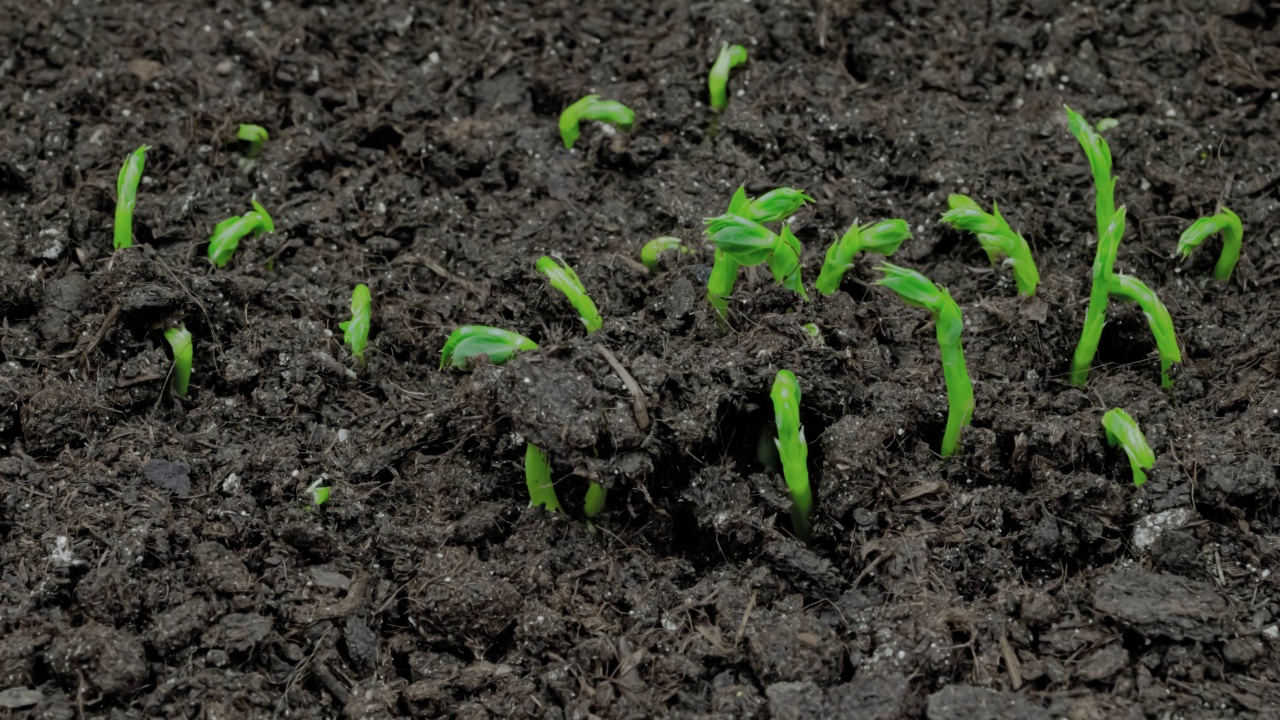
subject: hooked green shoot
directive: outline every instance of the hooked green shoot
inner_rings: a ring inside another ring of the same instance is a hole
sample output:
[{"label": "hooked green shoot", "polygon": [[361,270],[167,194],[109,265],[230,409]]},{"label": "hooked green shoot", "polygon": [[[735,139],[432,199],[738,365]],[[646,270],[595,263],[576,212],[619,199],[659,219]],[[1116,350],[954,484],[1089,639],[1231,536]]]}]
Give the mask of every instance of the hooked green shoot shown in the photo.
[{"label": "hooked green shoot", "polygon": [[603,322],[596,306],[587,293],[576,272],[561,259],[543,255],[536,263],[537,271],[547,276],[553,287],[563,293],[577,312],[589,333],[599,330]]},{"label": "hooked green shoot", "polygon": [[1134,487],[1141,487],[1147,480],[1144,470],[1149,470],[1154,466],[1155,455],[1135,420],[1126,412],[1119,408],[1113,408],[1104,414],[1101,421],[1106,433],[1107,442],[1112,447],[1120,446],[1128,456],[1133,474]]},{"label": "hooked green shoot", "polygon": [[1094,180],[1096,193],[1095,206],[1097,233],[1100,239],[1110,224],[1115,211],[1114,193],[1116,180],[1112,175],[1112,156],[1107,142],[1083,117],[1068,107],[1064,106],[1068,117],[1068,129],[1077,140],[1086,154]]},{"label": "hooked green shoot", "polygon": [[746,63],[748,59],[747,49],[741,45],[731,45],[724,43],[711,69],[708,79],[710,102],[713,111],[720,112],[728,105],[726,90],[730,72],[734,68]]},{"label": "hooked green shoot", "polygon": [[941,220],[955,228],[975,235],[993,265],[997,264],[1002,256],[1007,259],[1003,263],[1011,268],[1020,294],[1029,297],[1034,296],[1040,277],[1028,244],[1021,235],[1012,230],[1000,213],[994,202],[992,214],[985,213],[970,197],[958,194],[953,194],[948,197],[949,210],[942,215]]},{"label": "hooked green shoot", "polygon": [[659,258],[661,254],[670,250],[678,250],[682,254],[687,254],[691,251],[681,243],[680,239],[670,236],[661,236],[651,240],[642,247],[640,255],[642,264],[652,273],[656,274],[660,272]]},{"label": "hooked green shoot", "polygon": [[245,156],[250,159],[257,157],[261,152],[265,143],[269,138],[268,131],[261,126],[253,124],[240,124],[237,131],[237,139],[248,144]]},{"label": "hooked green shoot", "polygon": [[530,507],[542,506],[549,512],[561,512],[561,507],[551,477],[551,471],[549,459],[545,453],[532,443],[527,443],[526,449],[525,470],[527,487],[530,499]]},{"label": "hooked green shoot", "polygon": [[323,486],[323,477],[314,481],[307,487],[305,492],[310,496],[314,507],[318,507],[322,506],[330,500],[331,490],[330,486]]},{"label": "hooked green shoot", "polygon": [[209,240],[208,257],[216,267],[223,268],[230,260],[242,239],[250,234],[257,236],[274,231],[274,225],[271,217],[255,199],[251,201],[254,210],[242,216],[234,216],[217,224]]},{"label": "hooked green shoot", "polygon": [[949,407],[945,432],[940,451],[941,457],[947,457],[955,453],[961,429],[971,423],[975,400],[972,383],[966,367],[961,340],[963,321],[960,309],[945,288],[931,281],[919,272],[885,262],[878,267],[886,276],[876,283],[885,286],[897,293],[907,304],[928,309],[934,316],[937,340],[941,356]]},{"label": "hooked green shoot", "polygon": [[781,187],[770,191],[761,196],[750,201],[749,208],[749,219],[759,223],[777,222],[785,220],[793,215],[808,202],[814,202],[814,199],[800,190],[788,187]]},{"label": "hooked green shoot", "polygon": [[1221,233],[1223,240],[1222,250],[1213,272],[1214,280],[1225,281],[1229,279],[1240,257],[1243,232],[1242,224],[1239,217],[1224,206],[1219,213],[1212,216],[1198,219],[1180,236],[1176,250],[1185,260],[1206,239],[1217,233]]},{"label": "hooked green shoot", "polygon": [[[789,227],[784,224],[781,234],[775,234],[760,224],[739,215],[728,214],[706,220],[708,238],[717,250],[717,264],[733,270],[732,276],[728,272],[718,273],[714,267],[708,283],[708,295],[714,305],[717,298],[727,300],[736,281],[738,266],[753,266],[767,263],[776,280],[784,286],[808,298],[801,281],[800,264],[802,249],[799,241],[790,231]],[[722,263],[721,257],[732,262]]]},{"label": "hooked green shoot", "polygon": [[1110,279],[1108,287],[1110,295],[1138,304],[1146,316],[1151,331],[1155,340],[1161,366],[1162,387],[1167,388],[1173,387],[1169,372],[1173,364],[1182,362],[1182,358],[1169,312],[1153,290],[1140,280],[1116,272]]},{"label": "hooked green shoot", "polygon": [[905,240],[911,237],[909,225],[902,219],[891,219],[859,226],[856,222],[835,242],[828,249],[815,287],[823,296],[829,296],[838,290],[845,272],[853,266],[853,261],[858,252],[865,251],[888,257],[894,254]]},{"label": "hooked green shoot", "polygon": [[616,101],[608,100],[601,100],[599,95],[587,95],[569,106],[561,114],[559,120],[559,128],[564,146],[571,150],[580,135],[580,121],[585,120],[594,120],[614,124],[621,132],[629,132],[634,125],[635,114],[631,109]]},{"label": "hooked green shoot", "polygon": [[193,354],[193,337],[183,324],[175,328],[169,328],[164,332],[164,336],[171,348],[174,357],[173,380],[173,386],[179,397],[186,397],[192,372]]},{"label": "hooked green shoot", "polygon": [[801,392],[798,380],[790,370],[780,369],[776,375],[771,392],[776,427],[778,435],[775,442],[792,502],[791,510],[793,530],[797,537],[807,542],[811,539],[811,517],[813,502],[807,466],[807,443],[799,412]]},{"label": "hooked green shoot", "polygon": [[117,201],[114,225],[113,246],[115,250],[133,246],[133,219],[137,198],[137,191],[143,174],[145,163],[145,153],[151,147],[143,145],[129,155],[119,172],[117,186]]},{"label": "hooked green shoot", "polygon": [[369,288],[364,284],[358,284],[353,291],[350,304],[352,316],[350,320],[339,323],[339,327],[344,333],[344,344],[349,345],[353,355],[359,363],[364,363],[364,352],[366,348],[371,321],[371,298]]},{"label": "hooked green shoot", "polygon": [[1089,302],[1080,340],[1074,353],[1071,368],[1071,383],[1082,388],[1086,383],[1105,323],[1105,316],[1111,291],[1110,284],[1120,240],[1124,233],[1126,220],[1126,209],[1123,205],[1113,216],[1100,236],[1092,271],[1092,283]]},{"label": "hooked green shoot", "polygon": [[518,351],[536,350],[538,346],[535,342],[515,332],[493,327],[476,325],[461,326],[448,337],[441,354],[440,370],[448,366],[461,370],[469,370],[474,363],[474,359],[482,355],[487,357],[491,363],[500,365],[506,362]]}]

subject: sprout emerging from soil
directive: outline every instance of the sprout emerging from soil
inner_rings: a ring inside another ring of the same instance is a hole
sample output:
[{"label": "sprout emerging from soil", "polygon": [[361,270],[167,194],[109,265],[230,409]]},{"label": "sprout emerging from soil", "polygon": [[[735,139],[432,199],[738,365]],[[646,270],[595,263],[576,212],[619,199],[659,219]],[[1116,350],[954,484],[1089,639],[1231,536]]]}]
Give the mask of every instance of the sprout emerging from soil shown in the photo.
[{"label": "sprout emerging from soil", "polygon": [[959,230],[975,234],[992,264],[996,265],[1003,255],[1005,265],[1011,267],[1019,293],[1027,297],[1034,296],[1040,277],[1028,244],[1021,235],[1012,230],[1000,213],[994,202],[992,214],[985,213],[970,197],[953,193],[948,199],[950,209],[942,215],[941,220]]},{"label": "sprout emerging from soil", "polygon": [[1141,487],[1147,480],[1144,470],[1149,470],[1154,466],[1155,456],[1146,439],[1135,420],[1126,412],[1119,408],[1113,408],[1104,414],[1101,421],[1106,433],[1107,442],[1112,447],[1121,446],[1129,459],[1133,475],[1134,487]]},{"label": "sprout emerging from soil", "polygon": [[138,187],[143,174],[145,163],[145,153],[151,147],[143,145],[128,156],[119,173],[117,185],[117,201],[114,226],[113,245],[115,250],[133,246],[133,218],[136,205]]},{"label": "sprout emerging from soil", "polygon": [[904,241],[910,238],[910,228],[903,219],[891,219],[860,226],[855,222],[841,237],[829,247],[815,287],[823,296],[829,296],[838,290],[844,274],[850,268],[857,253],[863,251],[874,253],[887,257],[893,255]]},{"label": "sprout emerging from soil", "polygon": [[571,150],[580,134],[579,124],[583,120],[594,120],[611,123],[623,132],[629,132],[634,125],[635,115],[632,110],[619,102],[608,100],[600,100],[600,95],[587,95],[565,109],[559,119],[559,128],[564,146]]},{"label": "sprout emerging from soil", "polygon": [[503,364],[518,351],[536,350],[538,346],[535,342],[515,332],[493,327],[476,325],[461,326],[449,336],[442,350],[441,356],[440,369],[450,366],[462,370],[469,370],[472,366],[474,358],[484,355],[494,364]]},{"label": "sprout emerging from soil", "polygon": [[330,499],[331,491],[330,487],[322,485],[324,479],[317,479],[306,488],[306,492],[311,498],[312,502],[315,507],[323,506]]},{"label": "sprout emerging from soil", "polygon": [[973,387],[966,366],[961,343],[963,320],[960,309],[945,288],[932,282],[921,273],[885,262],[878,267],[886,276],[876,284],[885,286],[897,293],[907,304],[928,309],[934,316],[937,340],[939,345],[949,406],[946,428],[940,450],[942,457],[948,457],[955,452],[961,429],[970,424],[974,407]]},{"label": "sprout emerging from soil", "polygon": [[359,363],[364,364],[364,352],[366,348],[371,321],[371,298],[369,288],[364,284],[358,284],[353,290],[350,304],[352,315],[350,320],[339,323],[339,327],[344,333],[344,344],[349,345],[353,355]]},{"label": "sprout emerging from soil", "polygon": [[269,138],[268,130],[258,125],[252,124],[240,124],[236,136],[238,140],[247,143],[247,148],[244,156],[250,159],[256,158],[261,152],[265,143]]},{"label": "sprout emerging from soil", "polygon": [[1111,296],[1137,303],[1145,314],[1156,343],[1161,366],[1162,386],[1166,388],[1173,387],[1169,372],[1174,363],[1180,363],[1182,359],[1173,326],[1170,314],[1153,290],[1140,280],[1116,272],[1109,280],[1108,288]]},{"label": "sprout emerging from soil", "polygon": [[217,224],[209,240],[208,257],[216,267],[223,268],[231,258],[243,238],[250,234],[257,236],[274,231],[273,219],[255,199],[251,201],[254,210],[242,216],[234,216]]},{"label": "sprout emerging from soil", "polygon": [[807,443],[803,427],[800,422],[799,408],[801,399],[801,391],[796,377],[789,369],[778,370],[771,393],[778,436],[775,440],[792,503],[791,513],[794,534],[806,542],[811,539],[811,516],[813,502],[807,467]]},{"label": "sprout emerging from soil", "polygon": [[640,255],[642,263],[651,273],[656,274],[660,272],[659,261],[659,256],[663,253],[670,250],[679,250],[682,255],[690,252],[688,248],[684,247],[680,239],[669,236],[661,236],[651,240],[642,247]]},{"label": "sprout emerging from soil", "polygon": [[525,467],[526,481],[530,499],[530,507],[543,506],[548,512],[561,512],[561,507],[551,479],[551,472],[549,459],[544,452],[532,443],[528,443],[526,449]]},{"label": "sprout emerging from soil", "polygon": [[711,69],[708,79],[710,102],[713,111],[720,112],[728,105],[726,89],[730,71],[734,68],[746,63],[748,59],[747,49],[741,45],[731,45],[724,43]]},{"label": "sprout emerging from soil", "polygon": [[788,187],[781,187],[770,191],[750,202],[749,207],[749,219],[753,220],[758,223],[779,222],[788,219],[806,204],[815,200],[800,190]]},{"label": "sprout emerging from soil", "polygon": [[575,271],[561,259],[547,256],[537,259],[536,266],[537,271],[547,276],[553,287],[563,293],[577,311],[589,334],[602,328],[602,319],[595,304],[589,296]]},{"label": "sprout emerging from soil", "polygon": [[1215,234],[1221,232],[1223,239],[1223,248],[1213,272],[1214,280],[1225,281],[1229,279],[1240,257],[1243,232],[1241,221],[1235,213],[1223,206],[1219,214],[1198,219],[1180,236],[1177,251],[1185,260],[1205,240]]},{"label": "sprout emerging from soil", "polygon": [[1107,142],[1083,117],[1068,107],[1064,106],[1068,117],[1068,129],[1078,141],[1084,151],[1089,162],[1096,189],[1095,208],[1097,231],[1099,239],[1103,236],[1115,212],[1114,192],[1116,180],[1112,175],[1112,156]]},{"label": "sprout emerging from soil", "polygon": [[193,355],[193,337],[183,324],[178,327],[166,329],[164,336],[171,348],[174,357],[173,386],[179,397],[186,397],[189,387],[189,383],[192,371]]}]

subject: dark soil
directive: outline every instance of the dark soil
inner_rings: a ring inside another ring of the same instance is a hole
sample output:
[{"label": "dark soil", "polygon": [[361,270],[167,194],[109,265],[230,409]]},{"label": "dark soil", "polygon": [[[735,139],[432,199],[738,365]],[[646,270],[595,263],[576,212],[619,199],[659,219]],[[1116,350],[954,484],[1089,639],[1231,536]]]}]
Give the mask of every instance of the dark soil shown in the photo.
[{"label": "dark soil", "polygon": [[[1280,13],[1251,2],[827,2],[432,2],[216,4],[0,1],[0,717],[1072,718],[1280,717],[1280,382],[1280,263],[1275,254],[1280,189]],[[875,286],[874,260],[862,258],[836,295],[804,304],[758,269],[743,273],[725,334],[703,298],[711,255],[700,240],[702,217],[720,213],[740,182],[753,194],[790,184],[817,198],[794,223],[812,283],[827,245],[856,219],[907,218],[916,234],[895,258],[946,285],[962,307],[978,406],[958,457],[937,457],[947,402],[930,318]],[[1108,132],[1130,227],[1117,267],[1155,287],[1171,311],[1187,358],[1170,393],[1161,389],[1152,340],[1137,308],[1114,305],[1088,389],[1064,379],[1088,298],[1094,219],[1088,166],[1066,128],[1062,104],[1120,124]],[[813,545],[794,540],[781,476],[756,458],[770,424],[769,386],[782,366],[799,376],[817,507]],[[936,222],[952,191],[994,201],[1031,243],[1045,280],[1035,300],[1018,299],[1008,270],[989,267],[979,245]],[[1181,229],[1224,202],[1246,223],[1245,257],[1228,285],[1209,283],[1217,240],[1184,265],[1169,259]],[[541,349],[470,374],[438,371],[438,350],[453,327],[474,322],[518,330]],[[629,137],[586,126],[574,152],[559,145],[558,111],[589,91],[628,103],[639,118]],[[247,210],[254,195],[273,213],[278,232],[244,242],[228,269],[211,269],[203,245],[214,223]],[[1100,414],[1119,405],[1139,420],[1159,459],[1146,486],[1134,489],[1125,456],[1105,446]],[[150,144],[131,250],[110,252],[116,175],[126,154]],[[553,251],[575,266],[606,318],[592,337],[532,266]],[[565,515],[528,509],[522,465],[526,440],[551,454]],[[706,71],[723,41],[744,42],[752,59],[732,77],[729,108],[718,121],[706,109]],[[373,288],[373,333],[365,368],[340,343],[352,286]],[[191,395],[174,397],[163,329],[180,321],[196,336]],[[698,249],[651,278],[636,261],[641,244],[671,233]],[[232,138],[238,122],[262,123],[272,138],[247,174]],[[608,511],[588,530],[579,509],[589,480],[610,487]],[[316,511],[304,495],[316,479],[333,485],[333,500]],[[599,348],[611,351],[643,392],[637,401]]]}]

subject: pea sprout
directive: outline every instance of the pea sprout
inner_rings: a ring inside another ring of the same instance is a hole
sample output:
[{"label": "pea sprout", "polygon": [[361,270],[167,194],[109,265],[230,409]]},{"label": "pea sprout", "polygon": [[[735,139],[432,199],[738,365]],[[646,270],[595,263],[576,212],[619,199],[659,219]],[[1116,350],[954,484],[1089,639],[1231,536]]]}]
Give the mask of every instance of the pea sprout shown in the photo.
[{"label": "pea sprout", "polygon": [[579,315],[589,333],[599,330],[602,326],[602,319],[595,304],[587,293],[576,272],[561,259],[548,256],[543,256],[536,261],[536,270],[547,276],[552,286],[564,294]]},{"label": "pea sprout", "polygon": [[117,201],[114,226],[113,245],[115,250],[131,247],[133,243],[133,219],[137,198],[137,191],[144,171],[146,151],[151,148],[146,145],[142,145],[127,157],[118,175],[117,190]]},{"label": "pea sprout", "polygon": [[173,376],[173,386],[179,397],[186,397],[192,372],[193,356],[193,339],[191,334],[182,324],[177,327],[168,329],[164,332],[164,336],[171,348],[174,357]]},{"label": "pea sprout", "polygon": [[747,49],[741,45],[730,45],[724,42],[709,74],[708,81],[711,109],[717,113],[723,111],[728,102],[726,89],[730,72],[733,68],[746,63],[748,59]]},{"label": "pea sprout", "polygon": [[1225,281],[1229,279],[1240,257],[1243,234],[1242,224],[1239,217],[1224,206],[1218,214],[1196,220],[1179,238],[1177,251],[1185,260],[1206,239],[1217,233],[1221,233],[1223,240],[1222,250],[1213,272],[1214,280]]},{"label": "pea sprout", "polygon": [[585,120],[595,120],[614,124],[623,132],[629,132],[634,125],[635,113],[623,104],[613,100],[600,100],[600,95],[587,95],[569,106],[562,113],[559,119],[559,130],[566,149],[572,149],[580,134],[580,121]]}]

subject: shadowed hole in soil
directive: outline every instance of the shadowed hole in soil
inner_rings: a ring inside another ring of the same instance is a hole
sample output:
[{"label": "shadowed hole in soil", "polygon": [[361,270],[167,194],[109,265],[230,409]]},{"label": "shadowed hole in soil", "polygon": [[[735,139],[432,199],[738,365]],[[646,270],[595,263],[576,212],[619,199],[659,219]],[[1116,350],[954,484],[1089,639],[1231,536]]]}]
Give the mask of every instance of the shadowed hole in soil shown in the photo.
[{"label": "shadowed hole in soil", "polygon": [[359,147],[369,148],[383,151],[385,152],[392,148],[399,147],[404,135],[390,125],[383,124],[373,130],[358,143]]}]

